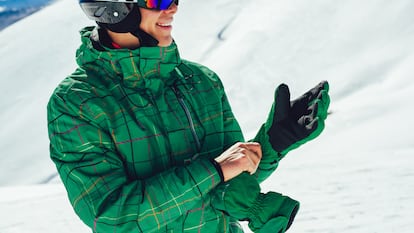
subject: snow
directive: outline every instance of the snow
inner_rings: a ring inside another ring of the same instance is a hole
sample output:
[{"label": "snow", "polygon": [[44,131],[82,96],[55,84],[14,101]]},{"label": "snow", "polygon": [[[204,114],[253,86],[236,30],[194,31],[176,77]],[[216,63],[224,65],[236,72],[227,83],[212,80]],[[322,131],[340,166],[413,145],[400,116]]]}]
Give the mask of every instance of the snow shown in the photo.
[{"label": "snow", "polygon": [[[413,124],[410,119],[413,114],[414,80],[411,76],[414,72],[414,1],[410,0],[346,0],[293,0],[289,1],[237,0],[190,1],[182,0],[174,24],[174,36],[179,46],[182,57],[205,64],[217,72],[223,80],[235,113],[247,138],[251,138],[266,117],[271,104],[275,87],[283,82],[288,84],[294,98],[323,80],[329,80],[331,89],[331,112],[326,123],[326,128],[320,137],[292,152],[282,161],[277,171],[262,186],[264,191],[273,190],[301,201],[301,208],[290,232],[349,233],[412,232],[414,212],[414,157]],[[90,232],[72,211],[53,164],[49,159],[46,119],[46,106],[48,98],[56,85],[75,68],[74,53],[80,42],[78,32],[81,27],[90,24],[74,0],[61,0],[16,23],[0,32],[0,71],[0,120],[3,124],[0,133],[0,172],[0,233],[43,232]]]}]

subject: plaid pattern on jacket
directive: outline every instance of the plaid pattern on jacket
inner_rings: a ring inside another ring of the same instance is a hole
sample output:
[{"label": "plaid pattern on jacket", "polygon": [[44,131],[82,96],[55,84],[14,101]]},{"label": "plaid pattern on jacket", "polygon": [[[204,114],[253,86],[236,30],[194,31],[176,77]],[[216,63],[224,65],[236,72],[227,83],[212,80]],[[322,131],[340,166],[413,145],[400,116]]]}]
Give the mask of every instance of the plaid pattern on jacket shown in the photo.
[{"label": "plaid pattern on jacket", "polygon": [[134,50],[95,49],[93,28],[85,28],[82,32],[82,44],[77,53],[78,69],[58,86],[50,99],[48,106],[48,125],[51,157],[67,190],[70,202],[78,216],[95,232],[228,232],[231,225],[227,216],[211,207],[210,193],[221,181],[219,174],[210,160],[218,155],[235,142],[244,140],[240,128],[232,113],[219,78],[210,70],[197,64],[181,60],[175,44],[165,48],[141,48]]},{"label": "plaid pattern on jacket", "polygon": [[[244,140],[239,126],[233,115],[221,82],[217,75],[206,67],[181,59],[175,43],[168,47],[145,47],[134,50],[121,49],[116,50],[103,47],[97,38],[98,33],[92,26],[81,30],[82,45],[77,52],[78,68],[74,73],[62,81],[51,96],[48,106],[48,127],[50,142],[50,155],[67,190],[70,202],[78,216],[95,232],[203,232],[207,233],[242,232],[241,227],[222,212],[214,209],[211,204],[212,194],[221,181],[220,175],[211,161],[236,142]],[[260,182],[272,173],[277,166],[270,152],[264,151],[262,161],[256,174]]]}]

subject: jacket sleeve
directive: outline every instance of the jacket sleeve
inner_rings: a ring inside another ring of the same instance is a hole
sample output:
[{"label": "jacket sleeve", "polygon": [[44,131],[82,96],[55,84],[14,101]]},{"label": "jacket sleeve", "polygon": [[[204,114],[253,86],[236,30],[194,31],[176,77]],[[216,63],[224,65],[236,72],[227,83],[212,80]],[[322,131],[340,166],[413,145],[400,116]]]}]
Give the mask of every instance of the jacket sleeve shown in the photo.
[{"label": "jacket sleeve", "polygon": [[63,183],[67,190],[69,199],[75,211],[85,224],[92,228],[94,232],[154,232],[168,227],[168,225],[181,218],[200,201],[220,182],[220,176],[212,163],[207,160],[197,160],[187,166],[175,167],[162,173],[145,180],[129,180],[123,165],[122,159],[116,152],[109,133],[101,129],[92,122],[79,115],[73,107],[69,107],[68,101],[54,94],[48,104],[48,127],[50,142],[50,155],[57,168]]},{"label": "jacket sleeve", "polygon": [[210,81],[216,92],[216,95],[221,98],[221,102],[223,126],[224,139],[223,144],[223,150],[220,152],[223,152],[231,146],[237,142],[244,142],[244,137],[239,124],[233,113],[232,109],[226,94],[224,86],[221,80],[217,74],[213,71],[206,67],[198,65],[202,72],[204,76],[206,76]]},{"label": "jacket sleeve", "polygon": [[228,100],[226,95],[224,93],[222,97],[223,111],[223,120],[225,133],[224,137],[224,141],[225,149],[229,148],[237,142],[243,142],[244,138],[240,127],[238,122],[235,117],[232,111]]}]

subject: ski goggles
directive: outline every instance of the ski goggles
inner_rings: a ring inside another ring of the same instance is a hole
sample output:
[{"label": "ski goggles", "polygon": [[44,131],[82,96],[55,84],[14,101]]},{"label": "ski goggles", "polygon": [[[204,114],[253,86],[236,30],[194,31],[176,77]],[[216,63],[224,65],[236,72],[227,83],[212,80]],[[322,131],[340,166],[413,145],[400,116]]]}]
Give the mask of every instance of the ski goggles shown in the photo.
[{"label": "ski goggles", "polygon": [[[177,6],[180,0],[138,0],[138,5],[147,9],[160,10],[164,10],[168,9],[174,2]],[[144,5],[141,4],[146,4]]]}]

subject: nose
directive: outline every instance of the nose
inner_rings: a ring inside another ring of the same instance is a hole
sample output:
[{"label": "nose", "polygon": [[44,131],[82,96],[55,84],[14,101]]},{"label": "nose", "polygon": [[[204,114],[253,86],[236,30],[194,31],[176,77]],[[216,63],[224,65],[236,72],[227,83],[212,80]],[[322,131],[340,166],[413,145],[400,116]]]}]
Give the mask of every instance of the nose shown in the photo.
[{"label": "nose", "polygon": [[174,1],[168,9],[164,10],[165,13],[176,13],[178,9],[178,5],[176,4],[176,0],[175,3]]}]

